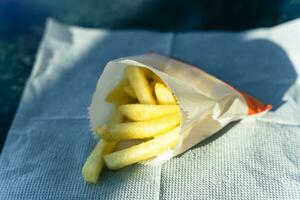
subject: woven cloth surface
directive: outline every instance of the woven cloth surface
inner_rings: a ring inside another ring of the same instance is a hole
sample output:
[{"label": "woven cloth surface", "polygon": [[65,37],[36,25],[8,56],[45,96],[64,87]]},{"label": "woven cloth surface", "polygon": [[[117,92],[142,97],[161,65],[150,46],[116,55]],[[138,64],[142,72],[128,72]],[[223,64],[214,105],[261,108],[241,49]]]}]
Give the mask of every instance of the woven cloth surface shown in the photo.
[{"label": "woven cloth surface", "polygon": [[[33,71],[28,81],[18,110],[8,136],[0,158],[0,199],[173,199],[300,199],[300,87],[298,77],[300,70],[300,19],[273,28],[253,30],[241,33],[213,32],[167,33],[143,31],[117,31],[89,29],[64,25],[50,19],[47,23],[43,39],[40,45]],[[135,165],[116,171],[103,170],[100,182],[96,185],[91,185],[84,182],[81,176],[81,168],[87,156],[95,145],[96,141],[90,132],[87,110],[98,79],[106,63],[116,58],[146,53],[150,51],[155,51],[179,58],[200,67],[211,74],[267,103],[273,104],[274,108],[270,113],[258,118],[247,119],[231,124],[213,136],[179,156],[162,165],[152,166]]]}]

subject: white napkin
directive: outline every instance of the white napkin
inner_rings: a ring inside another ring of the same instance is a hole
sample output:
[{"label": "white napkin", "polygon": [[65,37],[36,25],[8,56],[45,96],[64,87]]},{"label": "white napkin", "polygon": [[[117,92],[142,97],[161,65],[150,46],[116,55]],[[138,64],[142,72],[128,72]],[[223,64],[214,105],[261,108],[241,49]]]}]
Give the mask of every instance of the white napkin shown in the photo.
[{"label": "white napkin", "polygon": [[[298,76],[300,71],[300,19],[273,28],[261,29],[239,33],[214,32],[166,33],[143,31],[115,31],[88,29],[59,24],[53,20],[49,20],[37,56],[34,68],[23,95],[23,97],[0,158],[0,199],[300,199],[300,89]],[[162,165],[152,166],[135,165],[116,171],[103,171],[99,185],[90,185],[84,182],[81,176],[81,168],[87,156],[96,143],[90,133],[86,109],[89,104],[99,75],[108,61],[116,58],[146,53],[152,50],[173,56],[200,67],[207,72],[263,101],[274,105],[274,110],[263,117],[246,120],[231,125],[202,143]]]}]

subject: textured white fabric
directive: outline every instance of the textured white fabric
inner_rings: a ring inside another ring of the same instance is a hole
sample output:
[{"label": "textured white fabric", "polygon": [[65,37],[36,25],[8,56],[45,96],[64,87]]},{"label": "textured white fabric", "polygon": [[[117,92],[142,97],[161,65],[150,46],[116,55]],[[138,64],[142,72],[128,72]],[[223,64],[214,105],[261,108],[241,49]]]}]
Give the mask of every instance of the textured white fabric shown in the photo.
[{"label": "textured white fabric", "polygon": [[[23,97],[0,158],[0,199],[300,199],[300,89],[298,75],[300,71],[300,19],[273,28],[261,29],[240,33],[207,32],[179,33],[164,33],[144,31],[115,31],[88,29],[68,26],[49,20],[37,56],[34,68],[25,90]],[[98,185],[90,185],[84,182],[81,176],[81,168],[87,156],[96,143],[90,131],[86,108],[89,104],[97,82],[105,64],[111,59],[146,53],[150,51],[156,51],[179,58],[200,67],[207,72],[264,101],[274,105],[273,111],[260,118],[251,118],[230,125],[210,138],[183,154],[162,165],[154,166],[135,165],[116,171],[104,171]]]}]

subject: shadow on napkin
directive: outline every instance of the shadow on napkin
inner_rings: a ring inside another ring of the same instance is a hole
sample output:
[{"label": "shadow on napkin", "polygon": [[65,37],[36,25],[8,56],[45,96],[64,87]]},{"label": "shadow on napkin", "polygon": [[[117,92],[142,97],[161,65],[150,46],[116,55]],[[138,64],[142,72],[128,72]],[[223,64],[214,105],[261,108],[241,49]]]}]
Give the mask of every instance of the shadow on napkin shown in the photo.
[{"label": "shadow on napkin", "polygon": [[294,67],[284,49],[271,41],[264,39],[251,39],[247,38],[242,34],[218,33],[204,33],[202,36],[189,34],[189,38],[182,38],[179,45],[174,44],[172,55],[200,67],[200,68],[242,91],[247,93],[261,100],[266,103],[273,105],[273,110],[276,110],[283,102],[282,98],[292,84],[296,81],[297,75]]}]

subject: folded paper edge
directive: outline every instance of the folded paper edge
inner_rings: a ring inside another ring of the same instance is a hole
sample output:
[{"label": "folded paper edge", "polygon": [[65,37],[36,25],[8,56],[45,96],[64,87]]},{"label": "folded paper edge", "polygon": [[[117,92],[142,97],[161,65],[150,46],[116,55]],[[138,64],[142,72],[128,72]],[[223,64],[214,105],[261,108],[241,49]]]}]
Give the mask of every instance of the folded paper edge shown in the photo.
[{"label": "folded paper edge", "polygon": [[244,98],[247,104],[248,108],[248,114],[249,116],[254,115],[261,113],[266,112],[272,109],[272,105],[263,103],[257,99],[243,92],[240,92]]}]

